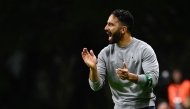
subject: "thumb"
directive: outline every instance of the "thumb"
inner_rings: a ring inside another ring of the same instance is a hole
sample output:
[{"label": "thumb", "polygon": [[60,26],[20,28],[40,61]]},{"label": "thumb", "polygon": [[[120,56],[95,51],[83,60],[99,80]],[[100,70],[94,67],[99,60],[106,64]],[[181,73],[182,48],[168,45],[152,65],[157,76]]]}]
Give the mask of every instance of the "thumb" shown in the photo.
[{"label": "thumb", "polygon": [[93,50],[90,50],[91,57],[92,56],[94,56]]},{"label": "thumb", "polygon": [[128,69],[126,63],[124,61],[123,64],[124,69]]}]

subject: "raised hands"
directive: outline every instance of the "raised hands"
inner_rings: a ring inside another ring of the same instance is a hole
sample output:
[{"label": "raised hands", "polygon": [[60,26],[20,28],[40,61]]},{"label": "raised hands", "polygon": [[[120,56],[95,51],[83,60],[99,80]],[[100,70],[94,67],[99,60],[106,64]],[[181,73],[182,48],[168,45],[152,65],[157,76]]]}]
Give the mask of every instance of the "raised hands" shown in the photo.
[{"label": "raised hands", "polygon": [[122,78],[120,79],[124,80],[129,78],[129,72],[125,62],[123,62],[123,69],[119,68],[116,69],[116,72],[119,78]]},{"label": "raised hands", "polygon": [[96,57],[93,52],[94,51],[90,50],[90,54],[87,49],[88,48],[83,48],[83,50],[81,54],[84,61],[88,67],[92,68],[96,68],[96,65],[97,61]]}]

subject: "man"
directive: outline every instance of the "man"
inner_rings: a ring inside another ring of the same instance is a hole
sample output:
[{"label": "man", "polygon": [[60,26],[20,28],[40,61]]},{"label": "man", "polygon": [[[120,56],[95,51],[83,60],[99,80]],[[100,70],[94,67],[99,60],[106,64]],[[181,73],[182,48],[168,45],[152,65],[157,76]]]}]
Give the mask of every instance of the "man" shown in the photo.
[{"label": "man", "polygon": [[168,97],[169,103],[172,108],[173,109],[184,109],[184,108],[186,109],[188,106],[188,97],[190,94],[190,81],[186,79],[183,79],[183,74],[181,70],[179,69],[174,69],[172,73],[172,78],[173,82],[170,84],[169,85],[167,89],[168,91]]},{"label": "man", "polygon": [[114,109],[155,109],[155,103],[156,97],[153,93],[153,87],[155,87],[158,82],[159,72],[159,67],[156,56],[152,48],[146,43],[131,36],[131,32],[133,28],[133,24],[134,22],[133,17],[129,11],[117,9],[118,10],[113,11],[109,17],[105,29],[109,36],[109,40],[110,44],[106,47],[102,49],[98,56],[98,61],[96,57],[91,49],[89,53],[87,48],[83,48],[82,55],[83,60],[90,69],[89,80],[90,87],[95,91],[101,89],[104,83],[105,77],[108,77],[108,81],[111,91],[113,100],[115,104]]}]

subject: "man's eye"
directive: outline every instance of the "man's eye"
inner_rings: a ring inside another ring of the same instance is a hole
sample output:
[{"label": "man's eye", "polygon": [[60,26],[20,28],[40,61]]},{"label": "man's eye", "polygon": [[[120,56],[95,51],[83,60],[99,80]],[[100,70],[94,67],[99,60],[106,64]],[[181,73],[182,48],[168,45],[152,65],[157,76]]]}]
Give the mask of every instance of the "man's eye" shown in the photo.
[{"label": "man's eye", "polygon": [[113,24],[111,23],[108,24],[109,26],[113,26]]}]

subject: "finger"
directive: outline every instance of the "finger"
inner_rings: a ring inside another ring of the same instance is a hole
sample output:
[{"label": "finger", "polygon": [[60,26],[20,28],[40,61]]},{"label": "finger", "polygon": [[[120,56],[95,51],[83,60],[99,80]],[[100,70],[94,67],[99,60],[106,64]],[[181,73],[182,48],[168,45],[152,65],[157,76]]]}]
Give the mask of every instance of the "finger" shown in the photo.
[{"label": "finger", "polygon": [[81,53],[83,55],[86,53],[86,49],[85,51],[86,47],[85,49],[84,47]]},{"label": "finger", "polygon": [[117,68],[116,70],[115,70],[118,77],[121,78],[121,74],[119,72]]},{"label": "finger", "polygon": [[85,48],[83,48],[82,53],[83,56],[85,53]]},{"label": "finger", "polygon": [[85,53],[84,52],[84,48],[83,51],[81,53],[82,57]]},{"label": "finger", "polygon": [[94,55],[93,50],[90,50],[90,53],[93,57]]},{"label": "finger", "polygon": [[118,69],[115,69],[116,74],[118,71]]},{"label": "finger", "polygon": [[81,52],[82,58],[83,56],[83,52]]},{"label": "finger", "polygon": [[125,77],[119,77],[123,80],[125,80]]},{"label": "finger", "polygon": [[120,74],[122,73],[117,73],[117,75],[120,79],[124,79],[124,75]]},{"label": "finger", "polygon": [[123,69],[119,68],[117,70],[117,74],[122,75],[123,75]]},{"label": "finger", "polygon": [[115,69],[116,74],[119,75],[119,70],[117,69]]},{"label": "finger", "polygon": [[83,48],[83,52],[86,53],[87,53],[88,49],[87,51],[87,48]]},{"label": "finger", "polygon": [[83,48],[82,53],[84,53],[86,48]]},{"label": "finger", "polygon": [[119,73],[120,72],[123,72],[124,70],[120,68],[118,68]]},{"label": "finger", "polygon": [[83,48],[83,50],[81,54],[82,54],[82,58],[84,58],[88,53],[88,52],[87,48]]},{"label": "finger", "polygon": [[128,69],[126,64],[127,63],[123,62],[124,69]]},{"label": "finger", "polygon": [[88,54],[88,52],[87,48],[85,48],[83,49],[84,53]]},{"label": "finger", "polygon": [[81,54],[84,61],[86,54],[83,52],[81,52]]},{"label": "finger", "polygon": [[121,73],[121,69],[119,67],[117,70],[116,68],[116,73]]},{"label": "finger", "polygon": [[122,69],[118,68],[118,73],[119,71],[120,75],[125,76],[127,76],[128,69]]},{"label": "finger", "polygon": [[88,48],[83,48],[83,53],[86,49]]}]

